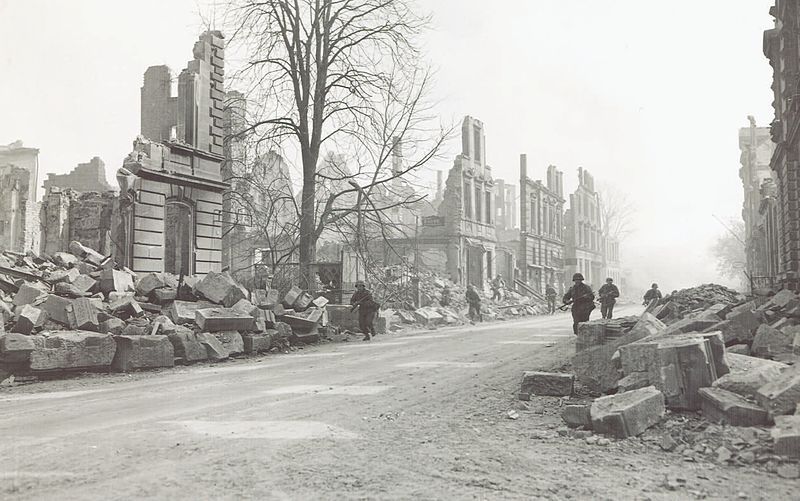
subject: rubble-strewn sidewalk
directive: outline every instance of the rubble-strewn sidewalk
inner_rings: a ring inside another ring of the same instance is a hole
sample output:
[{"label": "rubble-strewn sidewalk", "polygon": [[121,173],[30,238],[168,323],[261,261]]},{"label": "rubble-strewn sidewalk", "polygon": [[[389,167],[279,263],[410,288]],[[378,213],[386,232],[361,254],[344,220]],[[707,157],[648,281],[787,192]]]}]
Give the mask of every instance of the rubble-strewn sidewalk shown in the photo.
[{"label": "rubble-strewn sidewalk", "polygon": [[[641,316],[610,320],[596,320],[580,324],[575,355],[570,363],[571,373],[525,372],[520,397],[529,400],[532,395],[557,395],[566,399],[561,418],[571,430],[563,434],[582,438],[591,437],[593,432],[619,438],[642,436],[665,450],[678,450],[689,460],[704,458],[722,463],[767,464],[769,470],[799,478],[800,470],[796,462],[800,457],[800,333],[800,296],[785,289],[771,296],[746,297],[722,286],[709,284],[679,291],[658,301],[651,302]],[[555,385],[552,381],[570,381],[576,379],[576,390],[566,384]]]},{"label": "rubble-strewn sidewalk", "polygon": [[[51,256],[3,252],[0,257],[0,381],[33,379],[45,374],[51,377],[65,371],[125,371],[166,367],[203,361],[221,361],[233,356],[251,355],[271,351],[284,351],[289,347],[333,338],[338,333],[357,329],[357,315],[350,311],[351,306],[329,304],[323,290],[314,295],[295,286],[282,295],[277,289],[247,290],[226,273],[210,273],[202,278],[161,273],[137,274],[78,242],[71,242],[69,252],[58,252]],[[463,293],[454,284],[426,275],[421,282],[425,306],[417,309],[389,308],[382,310],[376,322],[378,332],[467,323]],[[544,312],[544,305],[509,291],[504,301],[485,303],[486,317],[494,319]],[[448,306],[435,305],[433,297],[447,286],[454,292]]]}]

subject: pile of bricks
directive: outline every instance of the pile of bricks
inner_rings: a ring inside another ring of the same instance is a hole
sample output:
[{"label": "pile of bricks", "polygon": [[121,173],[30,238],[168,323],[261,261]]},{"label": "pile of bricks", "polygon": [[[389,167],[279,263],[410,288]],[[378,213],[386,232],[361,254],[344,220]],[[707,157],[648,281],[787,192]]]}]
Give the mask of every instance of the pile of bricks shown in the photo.
[{"label": "pile of bricks", "polygon": [[619,437],[636,435],[658,422],[664,414],[664,410],[700,412],[706,420],[731,426],[755,427],[772,427],[774,454],[800,458],[800,346],[800,297],[790,291],[780,291],[772,297],[756,297],[750,300],[719,286],[705,285],[695,289],[697,298],[684,291],[650,306],[632,327],[608,339],[600,335],[602,324],[590,323],[582,324],[584,349],[575,354],[571,364],[577,380],[584,388],[597,394],[609,394],[586,404],[568,406],[562,416],[567,425],[579,426]]},{"label": "pile of bricks", "polygon": [[315,298],[295,286],[283,296],[276,290],[247,290],[225,273],[210,273],[201,278],[192,276],[180,277],[167,273],[150,273],[138,276],[127,268],[118,266],[111,259],[78,242],[70,242],[70,252],[57,252],[50,256],[5,252],[0,255],[0,381],[8,377],[71,370],[108,370],[123,371],[171,366],[207,360],[215,361],[242,354],[252,354],[317,340],[327,321],[326,298]]}]

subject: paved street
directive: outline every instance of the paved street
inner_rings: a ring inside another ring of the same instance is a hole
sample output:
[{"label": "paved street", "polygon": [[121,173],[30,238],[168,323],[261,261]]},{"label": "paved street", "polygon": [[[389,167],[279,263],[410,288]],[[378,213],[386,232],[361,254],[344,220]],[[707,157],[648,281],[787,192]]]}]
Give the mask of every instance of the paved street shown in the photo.
[{"label": "paved street", "polygon": [[[556,435],[558,409],[542,408],[520,409],[514,397],[522,370],[559,366],[574,348],[568,313],[550,317],[529,317],[522,320],[417,333],[381,335],[371,343],[356,342],[322,345],[293,353],[219,364],[179,368],[157,373],[92,376],[5,389],[0,395],[4,414],[0,426],[0,494],[12,499],[205,499],[472,498],[483,499],[671,497],[659,487],[667,470],[686,471],[681,458],[613,445],[603,451]],[[712,466],[694,481],[732,497],[741,490],[726,479],[747,477],[750,473]],[[781,497],[790,484],[779,480],[753,493]],[[521,419],[507,419],[506,411],[517,407]],[[741,485],[760,485],[754,477]],[[636,306],[619,314],[639,312]]]}]

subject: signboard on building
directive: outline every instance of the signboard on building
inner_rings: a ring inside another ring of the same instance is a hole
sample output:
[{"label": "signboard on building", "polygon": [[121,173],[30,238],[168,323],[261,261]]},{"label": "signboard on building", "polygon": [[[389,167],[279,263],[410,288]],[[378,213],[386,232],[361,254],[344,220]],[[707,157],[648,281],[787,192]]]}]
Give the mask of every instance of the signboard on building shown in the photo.
[{"label": "signboard on building", "polygon": [[431,226],[433,227],[438,226],[444,226],[445,222],[444,221],[444,217],[436,216],[421,217],[421,224],[426,227]]}]

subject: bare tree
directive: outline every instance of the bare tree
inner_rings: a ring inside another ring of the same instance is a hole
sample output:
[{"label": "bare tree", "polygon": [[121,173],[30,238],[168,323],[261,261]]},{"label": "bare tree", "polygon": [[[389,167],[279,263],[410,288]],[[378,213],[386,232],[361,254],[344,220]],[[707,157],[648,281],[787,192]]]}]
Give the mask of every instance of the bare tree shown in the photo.
[{"label": "bare tree", "polygon": [[[376,189],[416,170],[435,157],[451,129],[439,126],[426,99],[431,80],[430,72],[422,63],[417,38],[429,19],[415,13],[407,0],[233,0],[227,16],[233,51],[245,54],[248,64],[235,76],[235,82],[245,86],[248,103],[258,103],[247,126],[239,134],[253,135],[258,142],[296,151],[301,159],[302,187],[297,209],[299,236],[297,243],[301,275],[308,285],[311,263],[315,261],[316,244],[323,232],[354,214],[380,211],[386,207],[369,206],[368,201]],[[332,172],[321,168],[320,157],[323,146],[346,157],[347,168]],[[392,169],[392,149],[396,141],[401,141],[409,153],[401,169]],[[321,198],[319,187],[324,185],[328,189]]]},{"label": "bare tree", "polygon": [[724,224],[726,231],[719,236],[714,244],[711,248],[711,254],[716,260],[717,271],[721,276],[732,279],[739,279],[742,285],[747,285],[746,274],[746,256],[744,239],[745,235],[745,226],[743,221],[739,220],[731,220]]},{"label": "bare tree", "polygon": [[620,241],[633,232],[633,216],[636,209],[635,205],[629,198],[627,194],[610,185],[605,185],[599,190],[600,202],[600,210],[601,230],[604,237]]}]

